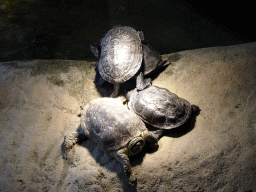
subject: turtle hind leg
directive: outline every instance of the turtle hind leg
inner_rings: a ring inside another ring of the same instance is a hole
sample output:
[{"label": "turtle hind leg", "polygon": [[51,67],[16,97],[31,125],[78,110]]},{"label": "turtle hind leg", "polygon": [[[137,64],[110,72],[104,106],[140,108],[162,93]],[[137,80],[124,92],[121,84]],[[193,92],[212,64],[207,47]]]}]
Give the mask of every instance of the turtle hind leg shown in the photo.
[{"label": "turtle hind leg", "polygon": [[150,78],[144,79],[144,76],[142,72],[139,72],[141,73],[137,76],[136,81],[136,86],[137,90],[141,91],[142,90],[150,86],[151,86],[152,83]]},{"label": "turtle hind leg", "polygon": [[120,84],[118,83],[119,84],[114,84],[114,90],[110,97],[113,98],[117,97],[119,93]]},{"label": "turtle hind leg", "polygon": [[135,185],[137,180],[135,176],[133,174],[131,170],[131,167],[129,158],[127,154],[127,149],[121,149],[117,151],[112,151],[110,154],[121,163],[122,163],[124,171],[124,173],[128,181],[131,186]]}]

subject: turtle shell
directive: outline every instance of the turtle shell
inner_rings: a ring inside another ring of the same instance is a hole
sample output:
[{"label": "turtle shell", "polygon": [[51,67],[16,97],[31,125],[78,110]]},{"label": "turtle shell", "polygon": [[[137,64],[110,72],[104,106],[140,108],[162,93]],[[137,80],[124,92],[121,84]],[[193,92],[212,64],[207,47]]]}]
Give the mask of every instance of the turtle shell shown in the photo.
[{"label": "turtle shell", "polygon": [[112,29],[108,31],[104,38],[101,41],[101,53],[98,66],[99,72],[103,79],[111,83],[122,83],[128,80],[136,74],[140,68],[142,63],[142,55],[143,57],[142,49],[141,40],[137,31],[131,27],[125,26],[117,26]]},{"label": "turtle shell", "polygon": [[164,129],[170,129],[178,127],[186,122],[190,118],[191,112],[191,106],[189,102],[184,99],[180,98],[175,94],[171,92],[164,88],[160,88],[155,86],[152,86],[148,88],[138,92],[136,91],[130,96],[130,100],[128,104],[129,109],[135,113],[145,122],[157,128]]},{"label": "turtle shell", "polygon": [[81,114],[81,127],[84,131],[85,135],[89,138],[93,140],[104,150],[116,150],[123,147],[128,144],[130,140],[140,135],[146,128],[146,127],[142,120],[125,106],[122,103],[120,99],[106,98],[101,98],[92,101],[84,108]]}]

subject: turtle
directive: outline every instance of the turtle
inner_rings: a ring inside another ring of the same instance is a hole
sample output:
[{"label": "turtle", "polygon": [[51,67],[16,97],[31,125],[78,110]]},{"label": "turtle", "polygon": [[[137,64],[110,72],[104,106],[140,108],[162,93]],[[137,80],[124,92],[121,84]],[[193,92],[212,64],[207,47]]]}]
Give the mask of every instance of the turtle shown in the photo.
[{"label": "turtle", "polygon": [[69,150],[71,150],[74,144],[86,138],[90,138],[104,151],[108,153],[120,162],[123,166],[125,175],[129,182],[129,184],[134,185],[136,178],[132,173],[130,164],[129,157],[137,154],[141,151],[144,146],[146,141],[150,143],[151,146],[157,146],[157,138],[150,132],[147,129],[144,122],[135,114],[127,108],[119,98],[111,98],[108,97],[96,99],[92,101],[84,107],[81,113],[81,126],[82,132],[78,131],[64,137],[64,151],[63,157],[65,158]]},{"label": "turtle", "polygon": [[155,86],[151,86],[141,91],[135,89],[127,93],[126,96],[128,103],[128,108],[139,116],[145,123],[150,125],[158,129],[154,133],[158,140],[163,134],[164,130],[168,130],[179,127],[185,123],[191,116],[197,115],[200,110],[198,106],[192,105],[186,100],[177,96],[177,95],[164,88],[162,88]]},{"label": "turtle", "polygon": [[142,31],[137,31],[133,28],[129,26],[123,26],[117,25],[107,32],[105,36],[101,39],[100,44],[90,44],[90,48],[92,52],[99,60],[96,64],[96,70],[95,83],[97,86],[101,86],[105,80],[109,82],[114,84],[114,90],[110,97],[116,97],[118,96],[120,84],[125,82],[136,75],[136,89],[141,90],[151,85],[151,78],[144,79],[144,76],[161,67],[168,61],[166,60],[162,60],[160,54],[151,47],[145,39]]}]

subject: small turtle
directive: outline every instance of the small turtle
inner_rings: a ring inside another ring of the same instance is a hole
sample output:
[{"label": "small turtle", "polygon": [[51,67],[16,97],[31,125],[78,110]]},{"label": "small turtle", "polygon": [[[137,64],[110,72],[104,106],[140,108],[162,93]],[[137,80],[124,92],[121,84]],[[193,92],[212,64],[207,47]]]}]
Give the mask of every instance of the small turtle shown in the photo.
[{"label": "small turtle", "polygon": [[93,53],[99,60],[96,65],[96,71],[95,82],[97,86],[101,86],[104,82],[104,80],[114,84],[114,90],[111,97],[115,97],[118,95],[119,91],[120,84],[123,83],[133,77],[137,74],[136,87],[138,90],[142,90],[147,87],[151,85],[151,78],[144,79],[144,75],[146,75],[150,73],[156,69],[161,67],[168,61],[162,60],[160,54],[155,51],[146,41],[144,38],[144,34],[140,31],[138,32],[131,27],[127,26],[116,26],[108,31],[102,40],[101,38],[100,45],[94,44],[89,45]]},{"label": "small turtle", "polygon": [[160,88],[156,86],[151,86],[141,91],[138,91],[135,89],[129,92],[126,96],[128,101],[128,105],[129,109],[135,113],[146,123],[156,128],[161,129],[154,132],[155,136],[159,139],[162,135],[165,130],[176,128],[184,124],[191,116],[191,114],[195,114],[200,111],[199,107],[195,105],[191,105],[187,100],[180,98],[175,94],[164,88]]},{"label": "small turtle", "polygon": [[151,145],[157,144],[157,139],[147,129],[145,125],[141,119],[135,114],[126,107],[125,107],[120,99],[108,98],[101,98],[92,101],[84,107],[81,116],[81,128],[84,133],[75,132],[68,136],[64,136],[64,146],[65,150],[64,158],[67,153],[73,146],[77,142],[87,137],[93,140],[103,151],[107,152],[123,164],[124,172],[130,184],[134,184],[136,180],[135,176],[132,173],[130,163],[128,157],[139,153],[145,145],[145,140],[153,144]]}]

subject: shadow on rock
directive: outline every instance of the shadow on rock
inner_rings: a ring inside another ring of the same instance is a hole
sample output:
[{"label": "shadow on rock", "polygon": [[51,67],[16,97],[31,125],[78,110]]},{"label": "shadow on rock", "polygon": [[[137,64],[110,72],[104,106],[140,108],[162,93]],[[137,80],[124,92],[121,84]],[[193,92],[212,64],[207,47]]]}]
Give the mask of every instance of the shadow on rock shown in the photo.
[{"label": "shadow on rock", "polygon": [[132,166],[140,165],[143,161],[144,157],[147,153],[152,153],[156,152],[159,147],[158,145],[151,146],[149,142],[146,142],[145,146],[144,147],[140,153],[136,155],[132,156],[129,158]]},{"label": "shadow on rock", "polygon": [[113,84],[109,83],[110,82],[105,81],[102,86],[99,86],[95,85],[97,89],[98,93],[101,93],[99,94],[103,97],[110,97],[110,96],[114,90],[114,88]]},{"label": "shadow on rock", "polygon": [[170,64],[167,60],[167,64],[166,64],[160,68],[156,71],[153,71],[149,74],[144,77],[146,78],[151,78],[152,81],[156,79],[162,72],[164,72],[171,63]]},{"label": "shadow on rock", "polygon": [[[140,71],[136,75],[127,81],[121,84],[120,86],[119,95],[125,95],[125,93],[136,88],[136,78]],[[103,98],[104,97],[109,97],[112,93],[114,89],[114,85],[106,81],[101,85],[103,86],[96,86],[97,90]],[[157,70],[152,72],[144,77],[147,78],[151,78],[152,81],[158,77],[163,71],[165,71],[170,64],[169,62],[162,67]]]},{"label": "shadow on rock", "polygon": [[[130,185],[124,173],[123,166],[120,162],[119,162],[113,157],[111,155],[104,151],[97,145],[91,140],[85,137],[84,134],[83,129],[82,131],[81,126],[80,124],[76,131],[79,133],[78,142],[77,144],[87,149],[91,155],[96,161],[96,162],[107,169],[112,172],[116,172],[122,183],[122,188],[123,186],[124,191],[129,191],[136,192],[137,190],[137,181],[133,184],[135,185]],[[71,149],[66,150],[63,142],[61,146],[62,157],[69,163],[77,167],[77,163],[75,159],[75,150]],[[130,161],[133,168],[134,165],[133,161],[134,162],[136,158],[140,159],[135,163],[137,164],[141,163],[144,156],[147,151],[147,149],[142,151],[141,152],[141,153],[135,156],[131,159],[130,157]],[[87,162],[87,159],[83,161]]]},{"label": "shadow on rock", "polygon": [[147,125],[147,129],[154,134],[159,138],[159,140],[164,136],[172,137],[177,138],[182,136],[188,133],[192,130],[194,129],[196,121],[196,117],[199,115],[201,110],[200,109],[198,106],[194,105],[194,107],[196,110],[192,112],[191,117],[182,125],[176,128],[169,129],[159,129],[152,126],[151,125]]},{"label": "shadow on rock", "polygon": [[123,165],[108,153],[104,151],[97,145],[92,140],[88,139],[88,140],[85,141],[85,140],[78,143],[80,146],[86,148],[90,154],[96,161],[98,164],[111,172],[115,172],[118,176],[122,184],[122,188],[126,191],[136,192],[137,190],[137,181],[133,184],[135,185],[130,185],[124,173],[123,166]]},{"label": "shadow on rock", "polygon": [[198,107],[198,111],[197,111],[193,113],[191,118],[189,120],[179,127],[173,129],[167,130],[164,131],[164,136],[167,136],[177,138],[182,136],[188,133],[194,129],[196,121],[196,117],[200,114],[200,110]]},{"label": "shadow on rock", "polygon": [[[116,172],[118,176],[122,182],[122,186],[125,191],[137,191],[137,182],[134,183],[134,185],[130,185],[124,173],[123,165],[109,154],[105,152],[96,144],[91,140],[85,137],[83,130],[81,129],[81,125],[77,128],[78,138],[78,145],[79,145],[87,149],[90,154],[96,161],[98,163],[102,166],[107,169],[111,172]],[[200,110],[197,110],[192,116],[185,124],[177,128],[170,130],[165,131],[164,134],[165,136],[174,137],[180,137],[189,132],[194,128],[196,120],[196,116],[200,114]],[[158,149],[158,145],[152,146],[146,141],[146,144],[140,153],[136,155],[129,157],[130,162],[132,167],[133,167],[142,163],[146,153],[153,153]],[[61,147],[63,158],[73,165],[76,166],[77,163],[74,157],[76,153],[71,149],[66,150],[63,142]],[[88,159],[83,159],[80,163],[84,161],[85,163],[88,162],[90,163]],[[153,131],[154,128],[148,126],[149,131]],[[83,158],[87,158],[84,155]]]}]

